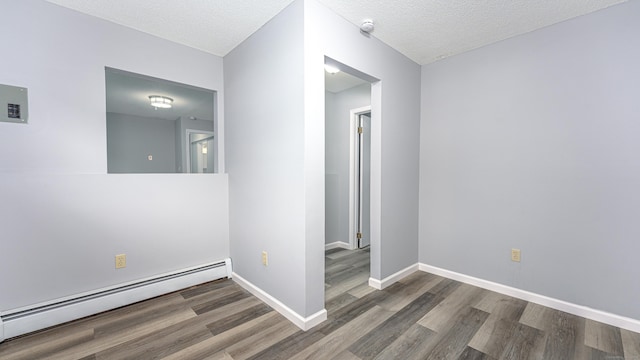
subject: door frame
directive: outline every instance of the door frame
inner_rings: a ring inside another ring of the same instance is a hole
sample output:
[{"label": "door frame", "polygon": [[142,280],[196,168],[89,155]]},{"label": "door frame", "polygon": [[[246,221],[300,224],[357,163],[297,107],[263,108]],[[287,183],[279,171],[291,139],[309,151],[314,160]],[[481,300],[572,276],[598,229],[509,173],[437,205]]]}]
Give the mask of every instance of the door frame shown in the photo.
[{"label": "door frame", "polygon": [[[186,169],[186,173],[191,173],[191,148],[190,135],[194,133],[211,135],[214,139],[215,143],[216,136],[215,131],[205,130],[190,129],[186,129],[185,132],[186,136],[185,149],[184,149],[186,156],[186,164],[183,164],[183,169]],[[217,173],[217,165],[218,160],[216,153],[214,156],[214,173]],[[217,154],[217,148],[213,149]]]},{"label": "door frame", "polygon": [[349,126],[350,128],[349,177],[349,246],[351,250],[358,249],[356,223],[357,209],[356,204],[358,200],[357,197],[357,180],[356,176],[358,164],[356,160],[357,149],[358,143],[357,139],[358,135],[357,131],[359,116],[367,113],[371,113],[372,109],[371,105],[363,107],[357,108],[350,110],[350,122]]}]

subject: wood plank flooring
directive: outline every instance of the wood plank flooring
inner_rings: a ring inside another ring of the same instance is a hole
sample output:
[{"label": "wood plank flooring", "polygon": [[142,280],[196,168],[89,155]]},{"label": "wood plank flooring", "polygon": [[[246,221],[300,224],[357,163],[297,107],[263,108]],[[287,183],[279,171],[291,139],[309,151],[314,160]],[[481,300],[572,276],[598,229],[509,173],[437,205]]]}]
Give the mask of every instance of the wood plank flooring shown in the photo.
[{"label": "wood plank flooring", "polygon": [[306,332],[301,331],[276,312],[230,280],[215,281],[0,343],[0,359],[210,359],[214,360],[265,359],[332,359],[341,360],[390,359],[573,359],[640,360],[640,334],[621,329],[427,273],[417,272],[382,291],[374,290],[367,285],[369,274],[369,250],[350,251],[335,249],[326,252],[325,298],[329,320]]}]

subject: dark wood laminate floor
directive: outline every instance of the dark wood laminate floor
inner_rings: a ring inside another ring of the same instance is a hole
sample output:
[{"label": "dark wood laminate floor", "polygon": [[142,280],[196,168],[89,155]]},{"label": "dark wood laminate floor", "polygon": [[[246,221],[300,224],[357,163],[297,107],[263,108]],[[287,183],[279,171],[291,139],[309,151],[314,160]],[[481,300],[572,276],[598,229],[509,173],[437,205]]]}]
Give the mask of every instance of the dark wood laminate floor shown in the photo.
[{"label": "dark wood laminate floor", "polygon": [[365,250],[351,251],[335,249],[326,252],[326,304],[328,320],[305,333],[230,280],[215,281],[8,341],[0,344],[0,359],[298,359],[563,359],[617,359],[640,360],[640,334],[631,332],[427,273],[417,272],[380,292],[367,286],[369,274],[369,252]]}]

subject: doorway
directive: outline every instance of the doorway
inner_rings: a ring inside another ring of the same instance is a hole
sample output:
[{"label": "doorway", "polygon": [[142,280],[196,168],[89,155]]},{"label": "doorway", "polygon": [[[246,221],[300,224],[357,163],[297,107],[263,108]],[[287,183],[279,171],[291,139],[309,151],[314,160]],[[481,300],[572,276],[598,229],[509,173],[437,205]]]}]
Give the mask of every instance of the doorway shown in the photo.
[{"label": "doorway", "polygon": [[325,72],[325,305],[328,312],[336,311],[342,303],[338,303],[345,293],[350,294],[349,298],[358,298],[374,290],[367,284],[370,277],[371,259],[370,243],[372,245],[370,200],[371,178],[372,109],[371,104],[373,87],[372,80],[345,66],[340,66],[342,71],[335,73]]},{"label": "doorway", "polygon": [[[362,176],[370,173],[371,113],[371,83],[351,75],[340,73],[326,76],[325,85],[326,89],[325,94],[325,244],[327,249],[338,247],[353,250],[370,243],[370,230],[369,191],[370,185],[369,176]],[[362,133],[358,132],[359,127],[363,129]],[[362,242],[358,241],[358,237],[363,238]]]},{"label": "doorway", "polygon": [[213,150],[215,149],[215,137],[213,132],[187,129],[186,133],[187,139],[187,145],[185,150],[187,154],[188,161],[188,165],[186,168],[188,173],[215,173],[215,155]]},{"label": "doorway", "polygon": [[350,168],[352,169],[350,179],[350,242],[351,248],[357,248],[361,249],[370,246],[371,241],[370,220],[370,184],[371,146],[371,107],[368,106],[351,110],[351,130],[352,128],[350,159]]}]

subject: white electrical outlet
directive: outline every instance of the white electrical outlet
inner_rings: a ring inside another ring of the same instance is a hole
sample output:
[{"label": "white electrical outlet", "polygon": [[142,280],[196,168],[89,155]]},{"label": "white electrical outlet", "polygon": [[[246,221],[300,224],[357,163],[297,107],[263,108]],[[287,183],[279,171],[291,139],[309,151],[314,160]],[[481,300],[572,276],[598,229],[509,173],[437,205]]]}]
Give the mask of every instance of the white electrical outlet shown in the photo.
[{"label": "white electrical outlet", "polygon": [[268,255],[266,251],[263,251],[262,254],[262,262],[264,266],[268,266]]}]

